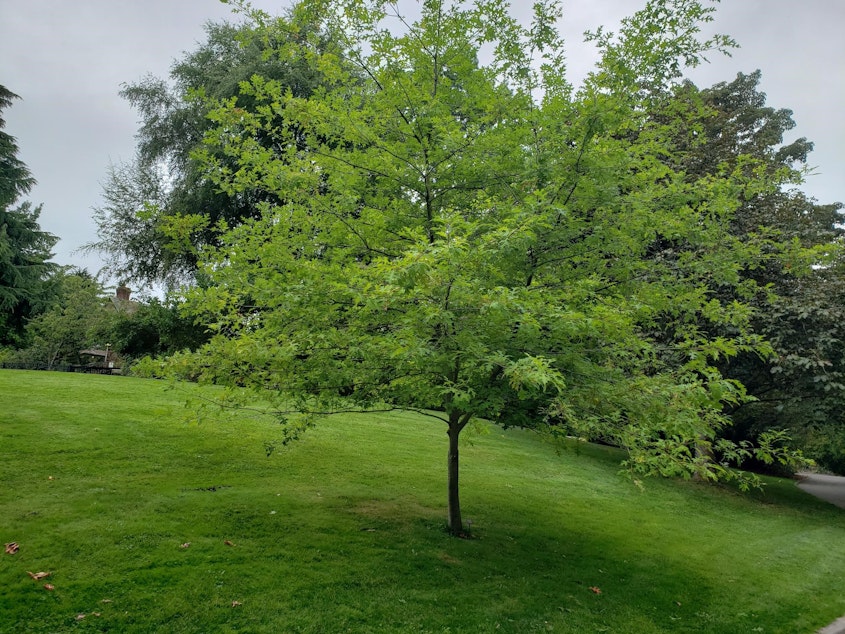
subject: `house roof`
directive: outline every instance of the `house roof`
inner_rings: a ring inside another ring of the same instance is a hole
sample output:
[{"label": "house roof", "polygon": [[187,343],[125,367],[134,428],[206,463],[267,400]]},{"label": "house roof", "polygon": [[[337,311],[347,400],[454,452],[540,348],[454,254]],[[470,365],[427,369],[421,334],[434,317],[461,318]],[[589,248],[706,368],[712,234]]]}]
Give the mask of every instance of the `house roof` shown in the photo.
[{"label": "house roof", "polygon": [[83,355],[87,355],[96,356],[106,357],[107,354],[111,356],[115,353],[111,350],[105,351],[107,350],[93,349],[89,349],[85,350],[80,350],[79,354]]}]

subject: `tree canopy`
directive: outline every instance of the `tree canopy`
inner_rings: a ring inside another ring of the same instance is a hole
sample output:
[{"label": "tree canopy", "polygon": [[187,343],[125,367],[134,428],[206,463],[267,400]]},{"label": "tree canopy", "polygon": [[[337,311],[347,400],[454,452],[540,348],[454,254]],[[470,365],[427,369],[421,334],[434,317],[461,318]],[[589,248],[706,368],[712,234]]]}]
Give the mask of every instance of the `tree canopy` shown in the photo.
[{"label": "tree canopy", "polygon": [[71,270],[59,270],[51,280],[55,290],[55,297],[48,307],[28,322],[26,329],[29,346],[18,353],[16,360],[35,367],[43,367],[50,370],[60,365],[80,363],[80,351],[87,348],[104,349],[110,339],[109,334],[116,311],[109,309],[102,285],[85,271]]},{"label": "tree canopy", "polygon": [[[723,407],[746,399],[742,384],[721,375],[720,362],[743,351],[765,353],[769,347],[750,327],[759,284],[743,272],[763,265],[774,251],[796,269],[809,269],[817,254],[773,240],[746,240],[730,230],[742,200],[757,192],[776,192],[784,178],[753,156],[741,154],[736,165],[688,172],[683,166],[691,146],[699,145],[701,101],[681,96],[681,71],[708,52],[733,46],[727,36],[701,37],[701,26],[712,19],[713,8],[696,1],[651,0],[615,33],[591,33],[602,55],[597,68],[577,89],[566,80],[563,46],[554,28],[561,14],[556,1],[539,2],[530,26],[515,21],[502,0],[480,0],[468,5],[426,0],[417,21],[404,17],[388,2],[304,0],[268,31],[283,43],[274,53],[279,59],[320,68],[324,82],[313,94],[297,95],[282,82],[256,74],[240,85],[240,97],[217,100],[200,154],[206,176],[231,197],[254,191],[265,194],[252,217],[220,234],[220,246],[202,252],[202,273],[210,282],[188,293],[193,312],[213,325],[214,338],[187,362],[194,377],[227,385],[238,403],[246,388],[262,394],[292,439],[321,412],[411,408],[441,421],[448,435],[449,527],[454,534],[462,531],[458,484],[458,437],[468,424],[479,419],[610,440],[629,449],[631,472],[730,477],[729,461],[750,451],[717,436],[728,423]],[[321,20],[339,45],[328,51],[301,25]],[[776,448],[763,439],[763,455],[770,460]]]},{"label": "tree canopy", "polygon": [[[845,385],[843,378],[841,329],[844,315],[841,310],[842,270],[840,244],[843,233],[842,204],[819,204],[797,189],[805,174],[812,143],[803,137],[786,143],[785,134],[795,126],[791,111],[766,106],[766,95],[759,91],[760,71],[699,91],[687,83],[684,89],[692,91],[704,106],[699,145],[690,148],[683,159],[683,167],[688,173],[706,173],[727,167],[762,170],[781,183],[779,188],[752,192],[740,198],[740,205],[731,222],[731,232],[745,241],[757,241],[768,255],[760,265],[743,271],[744,278],[753,278],[762,292],[750,303],[754,309],[752,327],[772,344],[773,355],[741,354],[723,363],[723,373],[742,382],[754,398],[730,412],[735,425],[725,431],[730,437],[752,439],[769,428],[789,429],[793,437],[827,468],[845,469],[845,427],[841,415]],[[824,265],[796,272],[769,242],[796,245],[804,249],[815,249]]]},{"label": "tree canopy", "polygon": [[[256,206],[270,194],[262,190],[243,190],[234,195],[223,193],[192,157],[209,126],[207,100],[232,98],[240,108],[251,109],[253,104],[249,97],[239,93],[239,84],[255,74],[279,82],[298,96],[308,95],[320,82],[318,70],[305,63],[287,61],[273,52],[282,44],[251,19],[241,24],[208,23],[205,28],[208,39],[172,65],[169,81],[152,76],[124,85],[121,94],[138,111],[141,118],[136,157],[132,162],[114,166],[109,171],[103,190],[104,204],[95,211],[94,218],[98,226],[98,238],[85,248],[109,254],[109,272],[117,278],[144,285],[158,283],[173,287],[194,277],[198,250],[207,245],[215,245],[221,228],[234,226],[255,215]],[[329,46],[324,36],[315,35],[322,47]]]}]

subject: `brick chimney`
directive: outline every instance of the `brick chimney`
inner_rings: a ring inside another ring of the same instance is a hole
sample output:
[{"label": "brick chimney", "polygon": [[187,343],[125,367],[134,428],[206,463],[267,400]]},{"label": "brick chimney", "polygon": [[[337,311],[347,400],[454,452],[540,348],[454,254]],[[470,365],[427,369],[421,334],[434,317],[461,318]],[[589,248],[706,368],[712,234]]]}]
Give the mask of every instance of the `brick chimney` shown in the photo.
[{"label": "brick chimney", "polygon": [[129,301],[131,292],[129,288],[123,284],[120,284],[116,289],[116,296],[118,300],[125,301]]}]

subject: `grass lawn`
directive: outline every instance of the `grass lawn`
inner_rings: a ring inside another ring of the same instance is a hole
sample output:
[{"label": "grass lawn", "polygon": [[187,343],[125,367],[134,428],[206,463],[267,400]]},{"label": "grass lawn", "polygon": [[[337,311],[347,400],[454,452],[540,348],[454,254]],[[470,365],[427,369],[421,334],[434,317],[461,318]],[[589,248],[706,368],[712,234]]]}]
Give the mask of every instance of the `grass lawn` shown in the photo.
[{"label": "grass lawn", "polygon": [[[131,378],[0,370],[0,541],[18,543],[17,554],[0,554],[0,632],[613,632],[810,633],[845,613],[845,512],[806,496],[789,481],[770,480],[765,493],[746,497],[728,489],[685,482],[650,480],[642,493],[620,474],[613,451],[589,446],[559,454],[527,432],[494,430],[462,448],[462,503],[475,539],[453,539],[445,533],[446,434],[436,421],[408,414],[329,418],[294,444],[266,457],[263,444],[277,435],[265,421],[187,423],[184,391],[167,391],[162,383]],[[26,571],[52,573],[37,582]]]}]

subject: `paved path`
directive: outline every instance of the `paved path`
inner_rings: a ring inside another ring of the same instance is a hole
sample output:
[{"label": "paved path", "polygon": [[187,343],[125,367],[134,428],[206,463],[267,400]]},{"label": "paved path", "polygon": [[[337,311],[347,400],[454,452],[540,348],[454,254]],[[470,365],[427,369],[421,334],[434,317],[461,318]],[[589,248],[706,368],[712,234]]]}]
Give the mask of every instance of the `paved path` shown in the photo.
[{"label": "paved path", "polygon": [[841,508],[845,508],[845,477],[839,476],[825,475],[809,473],[800,473],[798,476],[798,487],[806,492]]},{"label": "paved path", "polygon": [[[799,473],[798,478],[798,487],[806,492],[841,508],[845,509],[845,477],[808,473]],[[817,634],[845,634],[845,617],[843,617],[819,631]]]},{"label": "paved path", "polygon": [[835,622],[824,628],[816,633],[818,634],[845,634],[845,617],[842,617]]}]

